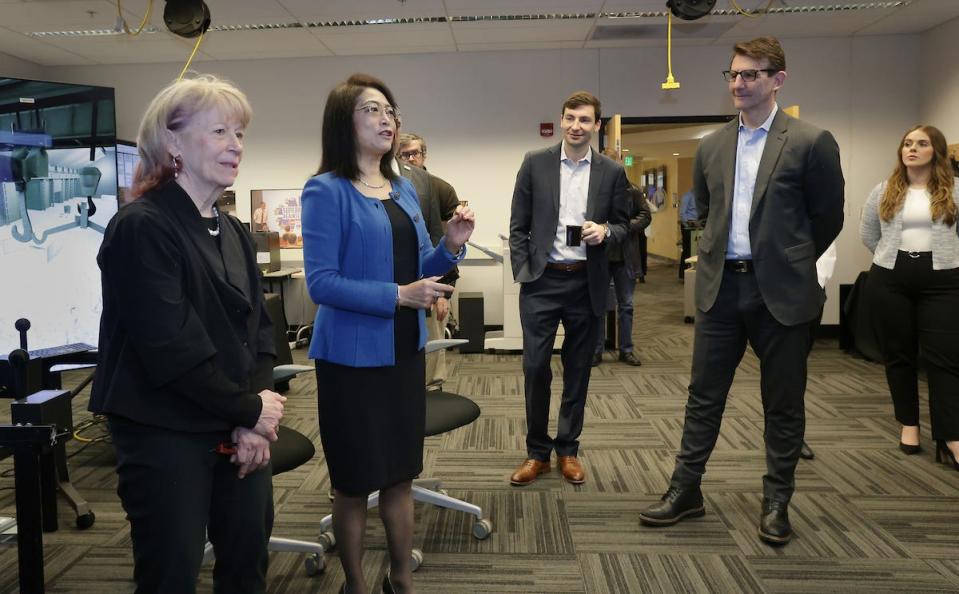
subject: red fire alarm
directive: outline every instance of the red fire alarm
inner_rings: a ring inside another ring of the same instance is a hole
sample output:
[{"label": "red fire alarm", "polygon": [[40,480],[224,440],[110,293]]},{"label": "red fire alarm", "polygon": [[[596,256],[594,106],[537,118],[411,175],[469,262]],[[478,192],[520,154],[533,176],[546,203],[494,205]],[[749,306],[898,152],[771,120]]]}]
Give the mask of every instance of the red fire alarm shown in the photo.
[{"label": "red fire alarm", "polygon": [[550,121],[546,123],[540,123],[540,133],[541,137],[548,138],[553,136],[554,126]]}]

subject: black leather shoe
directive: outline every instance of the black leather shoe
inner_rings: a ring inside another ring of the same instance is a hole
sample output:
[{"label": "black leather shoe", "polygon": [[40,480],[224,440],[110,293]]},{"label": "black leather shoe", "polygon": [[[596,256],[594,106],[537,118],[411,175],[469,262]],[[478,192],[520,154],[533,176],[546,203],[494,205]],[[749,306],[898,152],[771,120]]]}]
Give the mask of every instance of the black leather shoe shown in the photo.
[{"label": "black leather shoe", "polygon": [[637,367],[642,365],[641,361],[637,357],[634,352],[630,351],[631,352],[621,352],[619,356],[619,361],[627,364],[628,365]]},{"label": "black leather shoe", "polygon": [[699,486],[693,486],[682,488],[670,486],[667,491],[661,498],[660,503],[654,505],[641,512],[639,516],[642,524],[650,526],[670,526],[687,517],[700,517],[705,514],[702,494]]},{"label": "black leather shoe", "polygon": [[921,453],[922,450],[921,445],[917,444],[916,445],[908,444],[901,442],[899,444],[899,448],[904,454],[909,455],[915,455]]},{"label": "black leather shoe", "polygon": [[799,455],[800,458],[808,460],[811,460],[815,458],[815,454],[808,444],[803,440],[801,447]]},{"label": "black leather shoe", "polygon": [[595,354],[594,352],[591,362],[591,366],[599,366],[602,361],[602,352],[596,352]]},{"label": "black leather shoe", "polygon": [[793,534],[788,515],[788,501],[764,498],[758,533],[760,540],[772,545],[784,545],[790,541]]}]

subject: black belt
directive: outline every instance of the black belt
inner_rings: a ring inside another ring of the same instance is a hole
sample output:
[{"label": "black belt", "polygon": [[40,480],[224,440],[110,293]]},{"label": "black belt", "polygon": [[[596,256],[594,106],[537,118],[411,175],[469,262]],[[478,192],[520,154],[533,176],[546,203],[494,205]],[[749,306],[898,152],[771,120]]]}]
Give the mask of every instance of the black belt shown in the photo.
[{"label": "black belt", "polygon": [[725,260],[725,269],[735,272],[744,273],[754,272],[754,267],[753,260],[731,260]]},{"label": "black belt", "polygon": [[586,267],[586,260],[581,261],[571,262],[547,262],[546,266],[548,269],[561,271],[569,273],[584,270]]}]

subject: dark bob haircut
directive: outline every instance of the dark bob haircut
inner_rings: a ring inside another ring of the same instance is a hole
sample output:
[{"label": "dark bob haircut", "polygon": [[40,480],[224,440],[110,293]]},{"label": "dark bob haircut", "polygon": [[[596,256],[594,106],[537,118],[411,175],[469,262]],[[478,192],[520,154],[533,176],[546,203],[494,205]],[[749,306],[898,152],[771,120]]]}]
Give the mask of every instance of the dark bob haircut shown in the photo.
[{"label": "dark bob haircut", "polygon": [[[335,87],[329,94],[324,111],[322,129],[322,157],[318,174],[330,172],[349,180],[357,180],[360,174],[357,162],[356,134],[353,119],[356,102],[365,89],[372,88],[382,92],[391,106],[398,108],[391,90],[380,80],[370,75],[356,73]],[[380,172],[387,179],[395,181],[397,177],[392,168],[400,123],[397,120],[397,132],[394,136],[392,149],[382,156],[380,163]]]}]

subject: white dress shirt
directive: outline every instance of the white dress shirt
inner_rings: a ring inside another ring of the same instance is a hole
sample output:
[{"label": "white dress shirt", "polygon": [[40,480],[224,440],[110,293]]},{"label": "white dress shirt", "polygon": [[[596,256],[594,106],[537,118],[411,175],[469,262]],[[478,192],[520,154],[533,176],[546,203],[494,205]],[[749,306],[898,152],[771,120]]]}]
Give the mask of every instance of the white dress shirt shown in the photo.
[{"label": "white dress shirt", "polygon": [[584,158],[575,162],[566,156],[565,139],[561,145],[560,166],[560,198],[558,222],[552,248],[547,259],[552,262],[573,262],[586,260],[586,243],[574,247],[566,245],[566,225],[581,226],[585,223],[592,154],[592,147],[588,150]]},{"label": "white dress shirt", "polygon": [[778,111],[778,104],[774,104],[774,108],[768,117],[759,128],[751,129],[744,125],[741,113],[738,135],[731,220],[726,255],[726,259],[752,259],[751,247],[749,235],[749,223],[754,190],[759,167],[771,123]]}]

